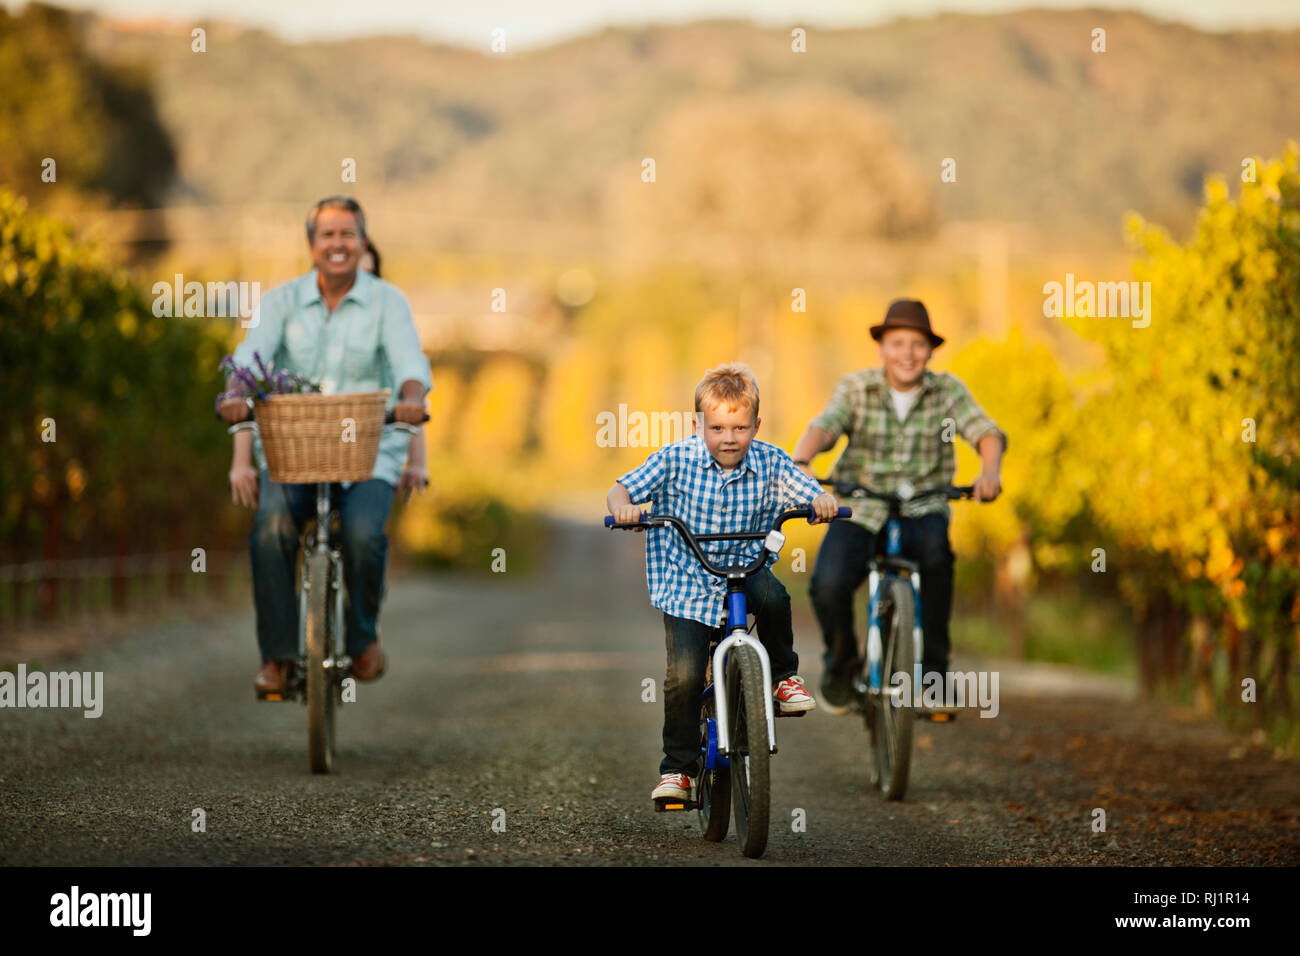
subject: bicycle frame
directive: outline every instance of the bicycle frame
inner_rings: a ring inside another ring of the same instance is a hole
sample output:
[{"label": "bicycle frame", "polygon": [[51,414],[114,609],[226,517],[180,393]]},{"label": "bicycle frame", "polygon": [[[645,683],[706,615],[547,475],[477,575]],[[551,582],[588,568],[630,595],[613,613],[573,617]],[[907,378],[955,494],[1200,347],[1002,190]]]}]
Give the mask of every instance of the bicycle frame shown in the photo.
[{"label": "bicycle frame", "polygon": [[[743,588],[744,577],[739,575],[739,590],[732,590],[733,577],[728,576],[728,636],[719,643],[714,651],[712,661],[714,681],[704,692],[705,699],[710,692],[715,693],[717,720],[717,751],[728,760],[731,756],[726,687],[724,676],[728,652],[736,645],[745,644],[755,649],[761,662],[764,686],[770,688],[772,684],[770,662],[767,652],[761,643],[748,635],[746,598]],[[765,697],[765,713],[770,753],[777,753],[772,695],[768,693]]]},{"label": "bicycle frame", "polygon": [[[326,554],[330,563],[329,586],[334,593],[334,611],[329,634],[331,654],[325,663],[331,673],[346,674],[351,665],[351,659],[346,653],[343,622],[344,594],[341,549],[330,544],[329,531],[331,512],[329,482],[316,482],[316,522],[309,548],[304,548],[300,579],[299,603],[298,652],[299,662],[306,659],[306,624],[308,595],[310,590],[309,576],[310,558],[316,554]],[[407,423],[394,421],[392,408],[385,415],[385,429],[394,428],[415,435],[418,428]],[[256,422],[248,426],[257,434]],[[426,421],[430,418],[426,413],[422,419]]]},{"label": "bicycle frame", "polygon": [[901,695],[901,688],[890,678],[888,688],[881,672],[883,664],[883,643],[880,624],[880,607],[884,587],[893,579],[906,580],[912,591],[914,616],[913,620],[914,680],[911,699],[915,702],[921,700],[923,647],[923,627],[919,565],[902,557],[901,538],[902,504],[906,501],[940,494],[950,499],[973,497],[973,486],[945,486],[917,492],[908,485],[906,493],[884,495],[850,482],[834,482],[820,478],[821,483],[833,487],[838,494],[849,496],[860,494],[887,502],[890,508],[886,526],[886,553],[879,559],[873,558],[869,564],[868,591],[870,595],[867,643],[867,682],[857,682],[856,690],[859,695],[870,696],[888,695],[896,701]]},{"label": "bicycle frame", "polygon": [[317,482],[316,487],[316,522],[310,550],[304,549],[302,565],[299,610],[298,644],[300,657],[306,658],[306,630],[307,602],[310,589],[309,570],[311,556],[324,553],[330,563],[328,578],[330,588],[334,593],[334,608],[329,637],[331,655],[325,662],[328,669],[345,673],[350,661],[343,645],[343,615],[344,593],[342,580],[341,549],[330,546],[329,529],[332,510],[330,506],[330,482]]},{"label": "bicycle frame", "polygon": [[[913,632],[914,662],[914,682],[912,700],[920,700],[923,645],[920,575],[918,570],[911,569],[905,574],[894,567],[887,566],[882,570],[874,557],[869,566],[868,591],[870,595],[867,646],[868,680],[866,686],[859,691],[874,695],[884,693],[896,698],[901,695],[901,690],[890,677],[887,688],[882,672],[883,660],[883,643],[880,625],[880,606],[883,590],[890,580],[895,578],[907,581],[913,592],[914,623]],[[901,542],[901,520],[891,517],[886,524],[886,556],[902,563]]]},{"label": "bicycle frame", "polygon": [[[704,689],[702,703],[711,693],[715,695],[716,728],[710,728],[710,745],[714,743],[714,733],[716,729],[716,754],[706,749],[704,755],[706,769],[712,770],[725,765],[731,755],[731,735],[728,723],[725,675],[729,652],[736,646],[747,645],[755,650],[759,658],[765,688],[772,686],[770,659],[762,643],[748,635],[745,581],[748,576],[766,567],[768,555],[779,553],[786,539],[779,529],[785,521],[797,517],[812,517],[812,511],[806,507],[782,512],[770,532],[745,532],[693,535],[681,520],[673,516],[642,513],[640,522],[624,524],[615,523],[612,516],[605,516],[605,526],[609,528],[654,527],[675,526],[707,572],[726,579],[727,636],[717,644],[712,657],[713,682]],[[715,540],[762,540],[763,545],[758,556],[746,567],[715,568],[697,542]],[[771,693],[765,695],[765,714],[770,754],[776,754],[775,710]],[[851,516],[851,510],[842,506],[835,517],[842,518]]]}]

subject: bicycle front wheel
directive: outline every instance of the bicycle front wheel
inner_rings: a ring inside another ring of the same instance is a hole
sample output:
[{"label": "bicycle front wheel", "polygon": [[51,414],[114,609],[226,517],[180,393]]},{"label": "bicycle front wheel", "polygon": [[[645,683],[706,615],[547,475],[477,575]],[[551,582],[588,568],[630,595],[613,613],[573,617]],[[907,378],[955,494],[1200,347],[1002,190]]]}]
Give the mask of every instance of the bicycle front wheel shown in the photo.
[{"label": "bicycle front wheel", "polygon": [[[914,714],[915,665],[913,641],[914,595],[909,583],[901,579],[891,579],[887,596],[890,612],[882,634],[883,646],[882,693],[871,702],[874,717],[870,723],[876,783],[885,799],[901,800],[908,785],[913,736]],[[892,689],[903,681],[906,706],[896,706]]]},{"label": "bicycle front wheel", "polygon": [[752,647],[740,645],[731,649],[727,666],[727,700],[730,743],[730,772],[734,816],[742,853],[749,858],[757,858],[764,852],[768,837],[770,802],[770,756],[764,696],[772,691],[764,686],[760,657]]},{"label": "bicycle front wheel", "polygon": [[306,628],[306,703],[308,718],[309,762],[313,773],[329,773],[332,768],[334,748],[334,708],[335,696],[331,675],[326,666],[330,653],[327,619],[330,563],[329,556],[323,553],[312,553],[309,566]]}]

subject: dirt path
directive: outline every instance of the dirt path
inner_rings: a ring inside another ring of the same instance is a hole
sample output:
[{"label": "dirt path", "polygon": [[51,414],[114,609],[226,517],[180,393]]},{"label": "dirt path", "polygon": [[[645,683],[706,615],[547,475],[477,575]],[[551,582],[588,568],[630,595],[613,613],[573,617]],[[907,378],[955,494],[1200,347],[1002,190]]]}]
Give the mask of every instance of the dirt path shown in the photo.
[{"label": "dirt path", "polygon": [[[105,672],[105,704],[99,720],[64,710],[0,710],[0,864],[579,864],[693,863],[706,865],[1055,864],[1295,864],[1300,862],[1300,767],[1210,725],[1157,714],[1133,702],[1130,689],[1107,680],[1047,668],[985,664],[1001,674],[1000,715],[982,720],[972,710],[949,726],[921,725],[907,801],[885,804],[867,789],[866,737],[860,719],[819,713],[778,723],[780,752],[773,760],[773,822],[768,854],[755,864],[741,858],[733,836],[719,846],[700,841],[694,814],[654,814],[647,794],[656,781],[663,704],[641,702],[643,678],[663,682],[661,619],[646,600],[640,542],[593,528],[561,524],[547,544],[548,568],[536,577],[414,578],[393,581],[382,621],[393,664],[383,681],[361,686],[359,702],[340,714],[337,774],[315,778],[307,771],[303,707],[256,703],[250,685],[256,666],[252,608],[150,628],[62,668]],[[814,623],[803,614],[795,621],[804,674],[814,688],[820,669]],[[190,828],[195,807],[206,812],[206,833]],[[1106,810],[1106,832],[1093,832],[1094,807]],[[807,829],[794,831],[797,810]]]}]

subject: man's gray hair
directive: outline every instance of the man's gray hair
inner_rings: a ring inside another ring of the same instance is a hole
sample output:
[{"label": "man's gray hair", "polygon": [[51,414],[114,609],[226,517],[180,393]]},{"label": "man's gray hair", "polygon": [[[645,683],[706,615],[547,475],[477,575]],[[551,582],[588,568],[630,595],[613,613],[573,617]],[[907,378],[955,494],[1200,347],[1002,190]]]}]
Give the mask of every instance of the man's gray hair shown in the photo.
[{"label": "man's gray hair", "polygon": [[355,216],[361,239],[366,238],[365,219],[361,206],[353,198],[337,195],[320,200],[312,209],[307,216],[306,225],[307,236],[310,243],[314,242],[317,220],[321,211],[325,209],[338,209],[351,212]]}]

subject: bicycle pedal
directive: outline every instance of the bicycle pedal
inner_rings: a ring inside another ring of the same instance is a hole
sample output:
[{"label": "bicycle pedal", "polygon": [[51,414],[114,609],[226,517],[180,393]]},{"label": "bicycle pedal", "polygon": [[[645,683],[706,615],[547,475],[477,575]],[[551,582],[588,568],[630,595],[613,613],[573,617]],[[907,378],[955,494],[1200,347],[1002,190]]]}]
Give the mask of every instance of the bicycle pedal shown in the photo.
[{"label": "bicycle pedal", "polygon": [[696,809],[698,804],[691,800],[683,800],[679,798],[656,798],[654,801],[656,812],[666,812],[687,811]]},{"label": "bicycle pedal", "polygon": [[272,702],[284,702],[294,700],[294,695],[286,692],[270,692],[256,691],[256,696],[259,701]]},{"label": "bicycle pedal", "polygon": [[779,718],[790,717],[803,717],[810,711],[786,712],[782,712],[778,709],[775,714],[775,717]]},{"label": "bicycle pedal", "polygon": [[918,711],[917,715],[918,719],[927,720],[934,723],[953,722],[957,716],[956,712],[938,711]]}]

